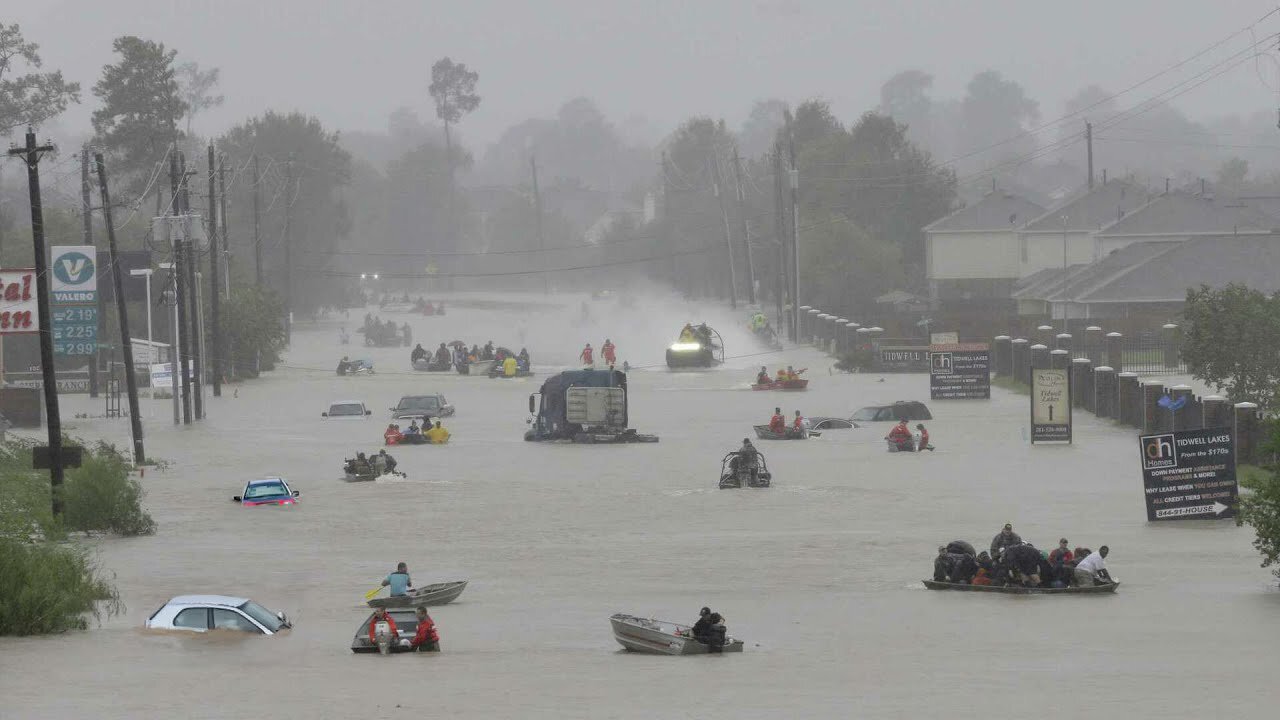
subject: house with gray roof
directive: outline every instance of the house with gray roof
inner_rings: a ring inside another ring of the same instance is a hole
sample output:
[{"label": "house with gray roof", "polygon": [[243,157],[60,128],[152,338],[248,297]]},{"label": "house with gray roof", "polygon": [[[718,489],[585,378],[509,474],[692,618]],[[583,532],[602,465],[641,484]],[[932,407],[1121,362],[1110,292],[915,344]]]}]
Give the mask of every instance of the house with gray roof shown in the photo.
[{"label": "house with gray roof", "polygon": [[1020,266],[1017,230],[1028,221],[1045,213],[1043,207],[1018,195],[997,190],[989,193],[976,203],[957,210],[923,228],[926,235],[926,271],[932,300],[939,301],[1001,298],[1007,300],[1019,275]]},{"label": "house with gray roof", "polygon": [[1061,269],[1065,264],[1092,263],[1100,258],[1094,238],[1096,232],[1146,205],[1152,195],[1142,186],[1122,180],[1110,180],[1095,185],[1092,189],[1086,187],[1080,189],[1050,210],[1031,220],[1019,230],[1020,256],[1020,278],[1047,268]]},{"label": "house with gray roof", "polygon": [[1211,196],[1182,192],[1171,192],[1155,196],[1145,204],[1094,233],[1094,257],[1101,258],[1113,251],[1137,242],[1159,241],[1182,242],[1200,237],[1232,235],[1265,235],[1280,227],[1280,221],[1268,214],[1248,205],[1217,200]]}]

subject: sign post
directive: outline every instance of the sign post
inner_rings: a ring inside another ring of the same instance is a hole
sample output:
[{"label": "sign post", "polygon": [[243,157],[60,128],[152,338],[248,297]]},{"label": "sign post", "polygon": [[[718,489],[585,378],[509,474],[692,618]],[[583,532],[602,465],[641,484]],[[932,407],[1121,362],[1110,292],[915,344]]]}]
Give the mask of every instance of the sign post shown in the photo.
[{"label": "sign post", "polygon": [[967,344],[948,343],[931,345],[929,357],[930,369],[930,396],[932,400],[949,399],[990,399],[990,353],[988,344],[971,343]]},{"label": "sign post", "polygon": [[1238,494],[1233,434],[1230,428],[1209,428],[1140,436],[1139,441],[1146,507],[1148,521],[1180,519],[1233,518]]},{"label": "sign post", "polygon": [[1071,377],[1068,369],[1043,369],[1031,368],[1030,375],[1031,443],[1044,442],[1064,442],[1070,444],[1072,439]]}]

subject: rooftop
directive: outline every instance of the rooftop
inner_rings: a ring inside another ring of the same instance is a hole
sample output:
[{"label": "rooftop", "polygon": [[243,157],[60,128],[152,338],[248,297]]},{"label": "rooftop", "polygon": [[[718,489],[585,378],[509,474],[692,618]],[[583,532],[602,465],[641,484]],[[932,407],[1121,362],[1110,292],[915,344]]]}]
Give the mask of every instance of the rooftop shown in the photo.
[{"label": "rooftop", "polygon": [[1269,233],[1280,225],[1280,220],[1252,207],[1218,201],[1211,197],[1183,192],[1174,192],[1155,196],[1144,205],[1098,231],[1098,237],[1145,235],[1185,236],[1248,233]]},{"label": "rooftop", "polygon": [[922,228],[926,232],[973,232],[1011,230],[1044,213],[1044,208],[1040,205],[1017,195],[1001,191],[994,191],[989,193],[976,203],[957,210]]},{"label": "rooftop", "polygon": [[1143,187],[1122,180],[1111,180],[1105,183],[1096,184],[1092,190],[1083,187],[1047,212],[1031,221],[1023,228],[1022,232],[1063,232],[1063,215],[1069,232],[1090,232],[1095,231],[1124,217],[1150,200],[1151,194]]}]

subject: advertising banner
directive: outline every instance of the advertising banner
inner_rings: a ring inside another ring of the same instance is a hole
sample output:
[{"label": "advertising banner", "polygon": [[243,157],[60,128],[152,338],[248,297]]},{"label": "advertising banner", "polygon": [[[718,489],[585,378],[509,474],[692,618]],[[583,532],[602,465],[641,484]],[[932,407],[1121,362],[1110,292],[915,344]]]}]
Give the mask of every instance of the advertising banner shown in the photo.
[{"label": "advertising banner", "polygon": [[990,354],[988,344],[966,343],[933,344],[930,349],[930,396],[932,400],[949,399],[990,399]]},{"label": "advertising banner", "polygon": [[1069,371],[1065,369],[1034,369],[1030,369],[1031,442],[1072,442],[1071,380]]},{"label": "advertising banner", "polygon": [[39,330],[39,320],[36,291],[35,271],[31,269],[1,269],[0,274],[0,334],[37,334]]},{"label": "advertising banner", "polygon": [[892,372],[926,372],[929,368],[929,346],[880,345],[876,357],[878,370]]},{"label": "advertising banner", "polygon": [[1210,428],[1148,435],[1139,437],[1141,464],[1148,521],[1179,519],[1228,518],[1234,516],[1238,494],[1233,435],[1230,428]]}]

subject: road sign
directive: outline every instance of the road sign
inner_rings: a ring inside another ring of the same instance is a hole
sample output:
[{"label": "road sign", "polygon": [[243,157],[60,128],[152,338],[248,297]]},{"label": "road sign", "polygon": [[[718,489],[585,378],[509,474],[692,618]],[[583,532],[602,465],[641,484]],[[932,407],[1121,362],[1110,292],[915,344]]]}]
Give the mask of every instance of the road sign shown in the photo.
[{"label": "road sign", "polygon": [[931,345],[929,358],[930,366],[930,396],[932,400],[947,399],[990,399],[990,359],[989,346],[985,344],[967,344],[949,343]]},{"label": "road sign", "polygon": [[1031,418],[1031,442],[1072,442],[1071,380],[1069,371],[1065,369],[1034,369],[1030,370]]},{"label": "road sign", "polygon": [[1228,518],[1234,516],[1238,494],[1233,435],[1230,428],[1210,428],[1148,435],[1139,437],[1140,454],[1148,521],[1179,519]]}]

